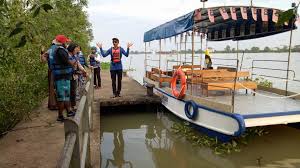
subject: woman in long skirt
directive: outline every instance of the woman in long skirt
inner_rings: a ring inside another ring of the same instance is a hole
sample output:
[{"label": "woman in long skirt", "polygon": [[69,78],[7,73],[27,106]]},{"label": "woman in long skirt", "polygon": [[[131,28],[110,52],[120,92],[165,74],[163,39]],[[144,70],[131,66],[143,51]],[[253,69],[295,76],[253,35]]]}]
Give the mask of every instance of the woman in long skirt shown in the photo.
[{"label": "woman in long skirt", "polygon": [[50,68],[49,67],[49,50],[46,52],[42,51],[44,50],[42,49],[40,58],[43,63],[48,63],[48,109],[52,110],[56,110],[58,109],[57,106],[55,91],[54,82],[54,77],[52,72]]}]

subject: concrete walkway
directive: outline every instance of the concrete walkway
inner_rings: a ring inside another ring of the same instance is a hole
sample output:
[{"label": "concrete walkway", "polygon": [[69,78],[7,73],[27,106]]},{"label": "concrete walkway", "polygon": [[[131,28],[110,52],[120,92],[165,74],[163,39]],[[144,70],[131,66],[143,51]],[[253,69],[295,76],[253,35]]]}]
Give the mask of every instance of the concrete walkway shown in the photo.
[{"label": "concrete walkway", "polygon": [[[10,132],[2,138],[0,140],[0,168],[51,168],[56,167],[57,161],[63,148],[64,142],[64,124],[57,122],[56,123],[57,111],[52,111],[48,110],[47,105],[47,98],[42,103],[40,107],[33,111],[31,116],[31,120],[24,121],[20,123]],[[100,109],[99,104],[95,101],[94,106],[94,130],[91,134],[91,149],[92,163],[93,167],[98,168],[100,167],[100,149],[99,145],[100,139]]]},{"label": "concrete walkway", "polygon": [[[39,108],[35,110],[31,116],[31,120],[24,121],[20,123],[10,132],[1,139],[0,140],[0,168],[9,168],[13,167],[20,168],[51,168],[56,167],[57,160],[63,147],[64,143],[64,126],[62,123],[56,122],[57,112],[48,110],[47,105],[48,100],[46,98],[42,104]],[[94,114],[94,130],[91,134],[91,149],[92,163],[93,167],[100,167],[100,149],[99,145],[100,139],[100,118],[99,107],[96,102],[94,105],[95,112]]]},{"label": "concrete walkway", "polygon": [[113,96],[112,89],[112,85],[110,77],[110,72],[108,71],[101,71],[102,84],[102,88],[100,89],[95,90],[95,95],[94,93],[95,100],[100,102],[101,107],[110,106],[132,105],[137,105],[141,104],[145,105],[150,104],[159,104],[161,99],[157,96],[153,96],[151,97],[147,96],[147,92],[145,88],[140,84],[136,81],[131,78],[127,77],[123,77],[122,80],[122,84],[121,97],[114,98],[110,98]]}]

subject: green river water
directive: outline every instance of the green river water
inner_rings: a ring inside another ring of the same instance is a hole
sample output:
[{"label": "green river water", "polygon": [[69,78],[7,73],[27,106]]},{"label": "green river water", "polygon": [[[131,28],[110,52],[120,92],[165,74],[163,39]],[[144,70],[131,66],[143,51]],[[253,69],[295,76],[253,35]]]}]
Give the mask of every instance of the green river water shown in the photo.
[{"label": "green river water", "polygon": [[181,138],[173,132],[171,128],[174,123],[184,122],[165,109],[158,108],[158,110],[151,110],[147,112],[143,110],[135,112],[120,112],[101,115],[101,167],[112,167],[159,168],[260,168],[296,168],[300,167],[300,130],[286,126],[270,126],[265,128],[270,134],[255,137],[246,145],[241,148],[241,152],[236,152],[225,155],[215,155],[212,148],[193,146],[191,142],[187,141],[185,138]]}]

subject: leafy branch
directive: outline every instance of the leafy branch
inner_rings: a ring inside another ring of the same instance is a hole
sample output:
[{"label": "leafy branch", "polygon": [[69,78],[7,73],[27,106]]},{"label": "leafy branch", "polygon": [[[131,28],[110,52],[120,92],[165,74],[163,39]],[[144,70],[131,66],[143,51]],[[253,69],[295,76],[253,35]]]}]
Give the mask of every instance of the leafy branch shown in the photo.
[{"label": "leafy branch", "polygon": [[[45,11],[47,13],[54,8],[49,4],[45,3],[43,4],[34,4],[30,10],[28,10],[32,13],[32,17],[35,18],[40,14],[41,9]],[[19,21],[11,32],[10,31],[9,37],[12,37],[23,32],[24,30],[24,26],[23,28],[24,23],[25,22],[21,21],[20,22]],[[23,35],[18,43],[15,47],[17,48],[21,48],[22,47],[26,44],[29,39],[32,41],[32,33],[31,33]],[[4,4],[1,1],[3,1],[5,0],[0,0],[0,2],[0,4]],[[29,1],[28,2],[27,0],[26,5],[29,6]]]}]

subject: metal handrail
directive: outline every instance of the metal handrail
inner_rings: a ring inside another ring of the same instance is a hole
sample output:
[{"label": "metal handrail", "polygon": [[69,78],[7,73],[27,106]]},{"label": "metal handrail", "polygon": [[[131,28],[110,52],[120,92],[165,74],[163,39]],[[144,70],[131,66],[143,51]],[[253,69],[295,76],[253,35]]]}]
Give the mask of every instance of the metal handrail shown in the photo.
[{"label": "metal handrail", "polygon": [[173,70],[173,68],[169,68],[169,64],[170,62],[179,63],[185,64],[188,63],[193,63],[191,62],[178,61],[172,60],[167,60],[167,68],[166,66],[167,72],[169,70]]},{"label": "metal handrail", "polygon": [[293,70],[279,69],[274,68],[270,68],[256,67],[252,67],[252,69],[262,69],[269,70],[280,71],[287,72],[288,71],[293,73],[293,80],[295,78],[296,74],[297,73]]},{"label": "metal handrail", "polygon": [[144,60],[149,61],[154,61],[159,62],[159,60],[146,59]]},{"label": "metal handrail", "polygon": [[237,59],[223,58],[212,58],[210,59],[217,60],[229,60],[236,61]]},{"label": "metal handrail", "polygon": [[284,69],[276,68],[267,68],[258,66],[254,66],[254,63],[257,62],[275,62],[288,63],[288,61],[280,60],[252,60],[252,66],[251,68],[252,72],[251,79],[253,79],[253,76],[261,76],[270,78],[279,79],[288,80],[288,79],[286,76],[285,78],[271,75],[262,75],[254,73],[253,74],[255,68],[256,69],[261,69],[274,71],[291,72],[293,73],[293,81],[298,82],[298,80],[294,80],[294,79],[296,76],[296,72],[293,70]]},{"label": "metal handrail", "polygon": [[286,62],[286,63],[289,61],[279,60],[252,60],[252,64],[254,62]]},{"label": "metal handrail", "polygon": [[221,64],[214,64],[213,62],[213,65],[216,65],[223,66],[236,68],[237,67],[233,65]]},{"label": "metal handrail", "polygon": [[[213,60],[220,60],[231,61],[235,61],[235,62],[239,59],[231,58],[210,58]],[[222,64],[218,63],[220,64],[212,63],[213,65],[222,66],[236,68],[236,65],[234,64],[230,65],[226,64]]]},{"label": "metal handrail", "polygon": [[63,150],[58,161],[57,168],[67,168],[71,167],[78,168],[91,167],[90,146],[90,133],[93,128],[92,120],[93,122],[93,108],[94,92],[94,88],[92,84],[93,82],[93,72],[90,76],[85,88],[85,95],[83,95],[81,99],[74,119],[66,119],[64,123],[65,137],[65,141]]}]

